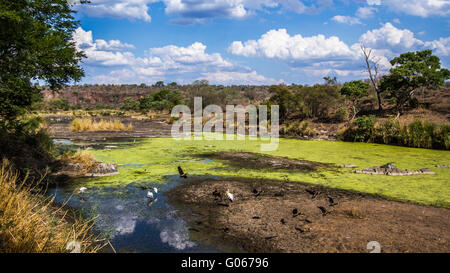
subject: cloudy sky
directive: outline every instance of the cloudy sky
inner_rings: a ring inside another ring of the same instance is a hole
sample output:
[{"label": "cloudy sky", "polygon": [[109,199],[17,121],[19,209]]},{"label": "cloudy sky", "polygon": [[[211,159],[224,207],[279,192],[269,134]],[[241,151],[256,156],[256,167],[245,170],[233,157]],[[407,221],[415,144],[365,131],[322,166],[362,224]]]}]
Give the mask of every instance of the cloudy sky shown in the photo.
[{"label": "cloudy sky", "polygon": [[312,84],[322,82],[323,76],[336,76],[340,82],[366,78],[360,47],[361,43],[373,50],[383,70],[389,70],[389,60],[403,52],[430,49],[440,58],[445,67],[450,67],[450,0],[231,0],[91,0],[90,4],[76,5],[77,16],[82,24],[73,35],[78,47],[87,53],[83,66],[87,74],[82,83],[117,84],[123,83],[138,84],[143,83],[152,84],[158,81],[186,84],[201,79],[207,79],[210,83],[223,85],[240,84],[260,85],[282,83]]}]

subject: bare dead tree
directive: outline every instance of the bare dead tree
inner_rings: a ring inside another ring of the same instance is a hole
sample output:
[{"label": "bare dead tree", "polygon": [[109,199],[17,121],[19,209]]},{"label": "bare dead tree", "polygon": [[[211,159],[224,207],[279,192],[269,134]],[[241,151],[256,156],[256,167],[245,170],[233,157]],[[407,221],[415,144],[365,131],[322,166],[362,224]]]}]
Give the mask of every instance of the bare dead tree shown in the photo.
[{"label": "bare dead tree", "polygon": [[366,64],[367,72],[368,72],[370,81],[377,95],[378,105],[378,110],[382,112],[382,105],[381,96],[379,88],[379,82],[380,78],[379,71],[379,60],[375,58],[372,54],[372,49],[368,50],[362,43],[361,45],[361,49],[364,55]]}]

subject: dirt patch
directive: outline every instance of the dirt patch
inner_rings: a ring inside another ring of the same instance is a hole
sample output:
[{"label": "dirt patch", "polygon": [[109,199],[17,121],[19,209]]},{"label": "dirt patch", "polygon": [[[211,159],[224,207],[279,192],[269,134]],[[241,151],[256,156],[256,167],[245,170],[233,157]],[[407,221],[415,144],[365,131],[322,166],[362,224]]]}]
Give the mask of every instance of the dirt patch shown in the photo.
[{"label": "dirt patch", "polygon": [[292,159],[284,157],[279,157],[261,154],[245,152],[222,152],[218,153],[214,153],[202,154],[198,157],[208,158],[227,161],[227,163],[231,165],[236,167],[256,169],[262,169],[266,168],[277,169],[299,170],[306,171],[315,171],[319,169],[325,168],[329,168],[333,166],[332,164],[328,164],[304,160],[300,160]]},{"label": "dirt patch", "polygon": [[[298,183],[270,181],[220,180],[206,179],[202,181],[188,180],[168,193],[170,203],[184,211],[192,228],[208,237],[221,240],[249,252],[369,252],[366,245],[372,240],[380,243],[382,252],[450,252],[450,214],[449,210],[387,200],[379,197],[340,190],[330,189]],[[234,194],[234,202],[228,202],[217,196],[217,192],[223,194],[227,188]]]}]

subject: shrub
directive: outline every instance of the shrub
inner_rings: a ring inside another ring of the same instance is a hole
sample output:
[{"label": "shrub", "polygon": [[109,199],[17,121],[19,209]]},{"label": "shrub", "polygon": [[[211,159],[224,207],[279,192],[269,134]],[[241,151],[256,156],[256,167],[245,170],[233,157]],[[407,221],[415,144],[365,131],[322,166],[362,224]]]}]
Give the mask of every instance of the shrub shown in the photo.
[{"label": "shrub", "polygon": [[354,137],[354,141],[368,141],[372,138],[374,133],[375,125],[376,118],[373,116],[363,116],[359,118],[354,123],[356,126]]},{"label": "shrub", "polygon": [[400,143],[401,133],[401,127],[398,120],[395,120],[391,118],[381,124],[379,128],[377,128],[377,137],[379,138],[379,142],[387,144],[398,144]]},{"label": "shrub", "polygon": [[432,148],[433,144],[434,133],[435,127],[433,124],[426,122],[419,121],[415,121],[407,125],[406,129],[407,133],[407,137],[405,139],[407,145],[412,147],[425,148]]},{"label": "shrub", "polygon": [[66,111],[70,109],[70,106],[68,101],[69,100],[65,99],[56,98],[49,101],[49,108],[52,110],[61,110]]},{"label": "shrub", "polygon": [[334,116],[335,119],[341,122],[347,121],[348,119],[348,111],[346,109],[342,108],[338,108],[335,113]]},{"label": "shrub", "polygon": [[123,110],[134,110],[136,111],[140,110],[140,104],[138,100],[131,98],[126,98],[123,103],[122,107],[120,108]]}]

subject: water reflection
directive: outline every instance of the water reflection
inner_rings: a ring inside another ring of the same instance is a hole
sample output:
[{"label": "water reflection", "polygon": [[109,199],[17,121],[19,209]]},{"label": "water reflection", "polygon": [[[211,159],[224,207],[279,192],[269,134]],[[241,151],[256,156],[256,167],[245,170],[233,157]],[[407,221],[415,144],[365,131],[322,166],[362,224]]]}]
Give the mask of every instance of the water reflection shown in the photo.
[{"label": "water reflection", "polygon": [[82,198],[72,194],[81,184],[53,188],[49,193],[55,197],[56,202],[62,203],[70,197],[68,206],[79,209],[85,216],[92,217],[96,216],[95,229],[108,236],[117,252],[218,252],[214,248],[202,246],[190,240],[189,228],[185,220],[178,216],[178,211],[168,204],[164,192],[177,184],[171,181],[164,186],[158,185],[159,189],[156,199],[151,202],[146,196],[146,192],[133,183],[121,188],[89,187]]}]

